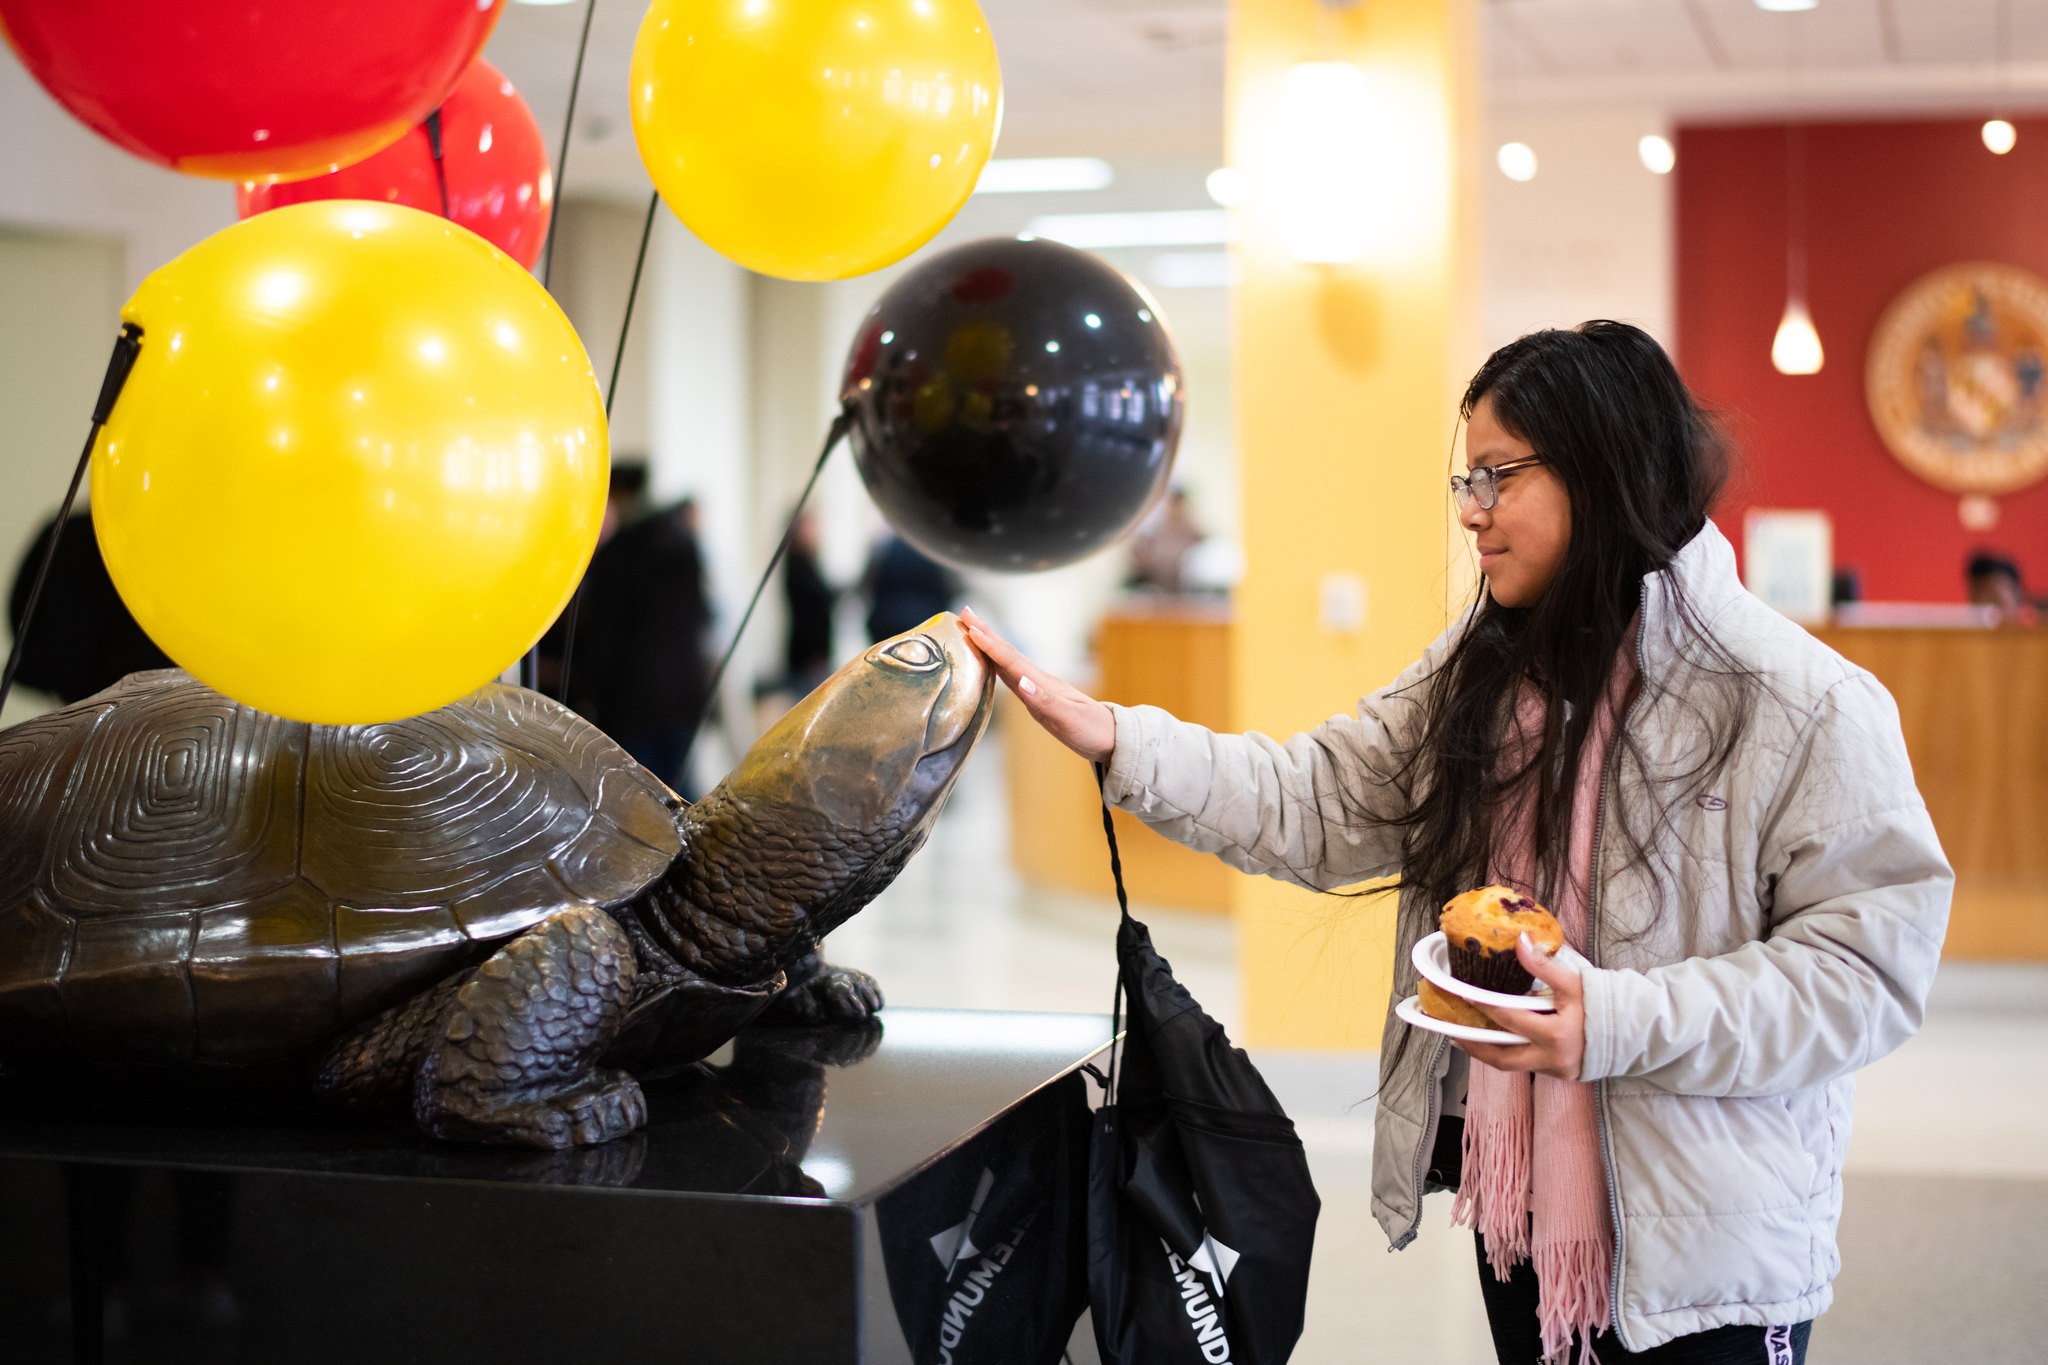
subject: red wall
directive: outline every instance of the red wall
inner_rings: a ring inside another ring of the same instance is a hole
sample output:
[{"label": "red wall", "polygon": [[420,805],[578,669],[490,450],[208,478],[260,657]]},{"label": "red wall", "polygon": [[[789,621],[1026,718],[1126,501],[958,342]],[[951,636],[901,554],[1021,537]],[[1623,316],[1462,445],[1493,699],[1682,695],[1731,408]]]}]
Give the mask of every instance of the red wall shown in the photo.
[{"label": "red wall", "polygon": [[1696,393],[1723,416],[1744,461],[1717,520],[1740,549],[1743,511],[1750,506],[1824,509],[1833,516],[1836,565],[1857,568],[1866,600],[1960,601],[1964,560],[1973,547],[1995,548],[2017,559],[2032,591],[2048,587],[2048,480],[1999,500],[1999,523],[1988,532],[1969,533],[1958,520],[1958,498],[1910,475],[1883,447],[1862,397],[1866,349],[1881,312],[1902,289],[1930,269],[1961,261],[1984,260],[2016,265],[2048,278],[2048,119],[2015,119],[2019,144],[2008,156],[1994,156],[1981,145],[1978,121],[1805,124],[1804,158],[1810,307],[1824,347],[1825,365],[1817,376],[1787,377],[1773,370],[1768,353],[1786,298],[1787,185],[1784,125],[1682,128],[1677,139],[1677,361]]}]

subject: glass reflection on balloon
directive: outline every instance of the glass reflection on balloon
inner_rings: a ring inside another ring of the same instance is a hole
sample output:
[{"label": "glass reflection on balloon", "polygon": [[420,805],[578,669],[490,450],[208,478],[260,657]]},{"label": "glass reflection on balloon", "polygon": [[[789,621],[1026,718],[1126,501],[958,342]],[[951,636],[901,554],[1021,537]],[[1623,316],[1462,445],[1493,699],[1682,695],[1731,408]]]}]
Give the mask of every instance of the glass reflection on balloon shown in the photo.
[{"label": "glass reflection on balloon", "polygon": [[1151,302],[1121,273],[1088,254],[1045,240],[988,239],[933,256],[890,288],[867,315],[846,365],[841,396],[850,411],[856,462],[872,497],[898,532],[927,553],[959,566],[1034,572],[1073,562],[1120,539],[1134,527],[1168,482],[1183,419],[1183,387],[1174,347]]}]

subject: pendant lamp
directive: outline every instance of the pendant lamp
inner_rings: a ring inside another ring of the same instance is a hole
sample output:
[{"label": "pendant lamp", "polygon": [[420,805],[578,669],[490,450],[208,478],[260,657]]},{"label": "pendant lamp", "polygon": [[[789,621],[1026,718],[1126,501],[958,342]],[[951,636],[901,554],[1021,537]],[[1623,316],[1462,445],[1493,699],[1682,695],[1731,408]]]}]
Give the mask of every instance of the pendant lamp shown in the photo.
[{"label": "pendant lamp", "polygon": [[[1993,83],[1999,103],[1995,110],[2006,103],[2006,81],[2005,64],[2009,33],[2010,0],[1998,0],[1995,12],[1995,30],[1993,60],[1994,76]],[[1982,125],[1981,136],[1984,146],[1995,155],[2004,156],[2016,146],[2017,134],[2014,125],[2000,112],[1996,112]]]},{"label": "pendant lamp", "polygon": [[1787,241],[1787,301],[1770,350],[1774,368],[1785,375],[1811,375],[1821,371],[1825,354],[1806,302],[1806,257],[1803,172],[1804,130],[1801,125],[1786,125],[1788,230]]}]

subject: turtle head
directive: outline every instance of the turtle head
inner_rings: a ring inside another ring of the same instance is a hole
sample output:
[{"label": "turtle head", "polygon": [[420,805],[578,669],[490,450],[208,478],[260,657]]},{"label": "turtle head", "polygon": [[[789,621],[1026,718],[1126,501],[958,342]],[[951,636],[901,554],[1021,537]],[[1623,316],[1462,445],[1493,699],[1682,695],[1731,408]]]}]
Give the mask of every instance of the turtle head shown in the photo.
[{"label": "turtle head", "polygon": [[694,866],[689,897],[695,912],[740,929],[752,947],[780,958],[797,956],[884,889],[924,840],[992,711],[995,675],[967,640],[957,616],[943,612],[913,629],[875,644],[842,668],[774,724],[714,791],[685,814],[687,858]]},{"label": "turtle head", "polygon": [[722,784],[793,811],[816,812],[857,840],[883,830],[903,831],[930,824],[990,718],[995,673],[969,644],[957,616],[942,612],[911,630],[879,642],[848,663],[777,721]]}]

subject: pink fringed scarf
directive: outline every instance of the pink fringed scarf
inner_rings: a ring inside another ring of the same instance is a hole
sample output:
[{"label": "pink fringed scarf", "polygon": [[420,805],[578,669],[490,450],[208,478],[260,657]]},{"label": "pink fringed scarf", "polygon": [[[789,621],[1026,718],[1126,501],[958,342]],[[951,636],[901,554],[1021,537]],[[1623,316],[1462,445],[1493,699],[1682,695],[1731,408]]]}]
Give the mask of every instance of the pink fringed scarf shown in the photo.
[{"label": "pink fringed scarf", "polygon": [[[1531,1259],[1540,1283],[1539,1328],[1545,1360],[1563,1360],[1576,1334],[1590,1355],[1591,1341],[1609,1322],[1613,1236],[1597,1126],[1595,1088],[1589,1084],[1496,1069],[1475,1061],[1470,1069],[1460,1191],[1453,1209],[1453,1224],[1474,1227],[1484,1236],[1491,1269],[1503,1281],[1515,1264]],[[1587,899],[1600,786],[1615,729],[1636,680],[1632,624],[1580,755],[1571,816],[1568,871],[1548,905],[1574,948],[1584,951],[1588,940]],[[1510,798],[1495,829],[1493,881],[1535,894],[1534,781]],[[1514,729],[1503,761],[1519,767],[1539,741],[1545,718],[1545,699],[1531,687],[1517,698]]]}]

